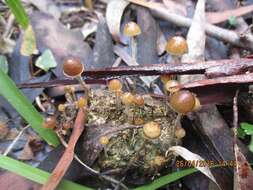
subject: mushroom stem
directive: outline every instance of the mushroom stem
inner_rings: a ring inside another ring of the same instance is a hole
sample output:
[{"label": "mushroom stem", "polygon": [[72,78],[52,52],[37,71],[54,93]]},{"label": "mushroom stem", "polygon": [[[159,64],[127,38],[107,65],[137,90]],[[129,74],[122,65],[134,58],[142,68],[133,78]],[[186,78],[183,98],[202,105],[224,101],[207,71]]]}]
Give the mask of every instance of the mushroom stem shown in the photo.
[{"label": "mushroom stem", "polygon": [[75,77],[81,85],[84,90],[85,94],[85,99],[86,97],[88,101],[89,93],[89,88],[84,81],[80,75],[76,76],[78,77]]},{"label": "mushroom stem", "polygon": [[175,129],[179,122],[180,123],[181,122],[182,114],[179,113],[176,118],[174,125],[171,127],[173,127],[172,130],[172,134],[175,134]]},{"label": "mushroom stem", "polygon": [[135,37],[131,37],[131,43],[130,41],[131,45],[131,53],[133,65],[137,64],[136,63],[136,46]]}]

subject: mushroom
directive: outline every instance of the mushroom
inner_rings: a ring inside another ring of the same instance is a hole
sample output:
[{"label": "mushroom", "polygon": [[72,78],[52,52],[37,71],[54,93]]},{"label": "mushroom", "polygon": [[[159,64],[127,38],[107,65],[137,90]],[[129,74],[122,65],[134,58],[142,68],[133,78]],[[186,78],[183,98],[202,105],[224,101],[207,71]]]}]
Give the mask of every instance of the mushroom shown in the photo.
[{"label": "mushroom", "polygon": [[124,30],[124,35],[131,38],[131,50],[132,60],[134,64],[136,61],[136,46],[135,37],[141,34],[141,29],[137,23],[130,21],[132,22],[129,22],[125,25]]},{"label": "mushroom", "polygon": [[44,119],[42,125],[43,128],[52,129],[54,129],[56,126],[57,120],[56,122],[56,117],[54,116],[49,116],[45,118]]},{"label": "mushroom", "polygon": [[63,66],[63,74],[67,77],[78,80],[78,81],[81,85],[83,88],[85,92],[85,96],[88,100],[89,93],[89,89],[87,85],[85,83],[81,76],[84,70],[84,67],[82,63],[81,63],[79,59],[73,58],[68,58],[64,61]]},{"label": "mushroom", "polygon": [[116,104],[117,110],[119,110],[120,104],[120,100],[119,98],[121,93],[122,85],[121,81],[117,79],[113,79],[109,81],[108,86],[108,90],[113,93],[115,93],[116,100]]},{"label": "mushroom", "polygon": [[161,133],[161,128],[159,124],[156,122],[152,121],[147,123],[143,126],[143,132],[145,137],[149,139],[156,139],[160,137]]},{"label": "mushroom", "polygon": [[167,43],[166,48],[166,52],[172,55],[175,61],[175,63],[179,63],[180,61],[181,56],[186,53],[188,52],[188,48],[187,41],[181,36],[175,36],[171,38],[170,38]]},{"label": "mushroom", "polygon": [[176,138],[181,139],[186,135],[186,130],[185,132],[184,128],[180,127],[176,127],[175,132],[175,134]]},{"label": "mushroom", "polygon": [[172,108],[177,112],[180,114],[186,114],[194,110],[195,102],[195,96],[189,91],[185,90],[181,90],[171,94],[169,98],[169,103]]},{"label": "mushroom", "polygon": [[134,104],[134,96],[129,92],[124,93],[121,97],[121,100],[122,102],[125,106],[125,111],[127,115],[128,122],[130,122],[132,121],[131,118],[130,110],[130,106]]}]

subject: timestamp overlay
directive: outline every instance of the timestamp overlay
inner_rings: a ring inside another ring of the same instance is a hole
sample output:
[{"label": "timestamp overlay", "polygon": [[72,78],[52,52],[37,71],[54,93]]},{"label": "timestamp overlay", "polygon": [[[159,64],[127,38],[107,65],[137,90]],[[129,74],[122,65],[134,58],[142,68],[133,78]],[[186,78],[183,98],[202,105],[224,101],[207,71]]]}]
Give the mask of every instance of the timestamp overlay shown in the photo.
[{"label": "timestamp overlay", "polygon": [[208,160],[177,160],[175,163],[175,164],[177,168],[194,167],[212,167],[217,166],[232,167],[236,167],[236,161],[234,160],[224,160],[220,161]]}]

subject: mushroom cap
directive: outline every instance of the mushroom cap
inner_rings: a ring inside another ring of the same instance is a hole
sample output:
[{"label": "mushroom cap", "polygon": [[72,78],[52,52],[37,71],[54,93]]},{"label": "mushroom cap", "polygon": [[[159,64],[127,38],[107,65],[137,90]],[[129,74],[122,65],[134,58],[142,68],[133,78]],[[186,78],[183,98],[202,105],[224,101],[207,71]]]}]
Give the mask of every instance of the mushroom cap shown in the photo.
[{"label": "mushroom cap", "polygon": [[134,95],[130,94],[132,93],[127,92],[125,93],[121,96],[121,100],[124,105],[132,105],[134,102]]},{"label": "mushroom cap", "polygon": [[184,136],[185,138],[186,132],[181,126],[180,128],[176,128],[175,133],[175,135],[178,139],[182,139]]},{"label": "mushroom cap", "polygon": [[76,77],[80,75],[81,75],[84,70],[84,66],[83,65],[80,61],[79,59],[73,58],[68,58],[64,61],[63,66],[63,74],[68,77]]},{"label": "mushroom cap", "polygon": [[177,81],[175,80],[169,80],[169,81],[165,83],[165,87],[166,91],[173,93],[179,91],[179,87],[177,87],[181,84]]},{"label": "mushroom cap", "polygon": [[158,138],[161,134],[161,128],[159,124],[155,122],[151,121],[153,122],[150,122],[146,123],[143,127],[143,132],[146,137],[150,139],[154,139]]},{"label": "mushroom cap", "polygon": [[183,91],[178,91],[170,95],[169,100],[170,106],[177,112],[181,114],[185,114],[189,112],[193,111],[195,104],[195,97],[191,92],[186,90],[181,90]]},{"label": "mushroom cap", "polygon": [[141,29],[137,23],[130,21],[132,22],[129,22],[125,25],[124,30],[124,35],[130,37],[134,37],[141,34]]},{"label": "mushroom cap", "polygon": [[113,79],[109,81],[108,86],[109,91],[113,92],[118,91],[120,91],[122,89],[122,85],[120,80],[116,79]]},{"label": "mushroom cap", "polygon": [[56,117],[54,116],[51,116],[44,118],[42,125],[43,128],[54,129],[56,126],[57,120],[56,122]]},{"label": "mushroom cap", "polygon": [[99,138],[99,143],[103,145],[107,145],[109,142],[109,137],[105,136],[103,136]]},{"label": "mushroom cap", "polygon": [[167,53],[168,53],[175,56],[180,56],[188,52],[188,47],[187,42],[183,37],[179,36],[175,36],[171,38],[170,38],[167,43],[166,48]]},{"label": "mushroom cap", "polygon": [[195,96],[195,104],[193,110],[193,111],[197,111],[201,109],[201,107],[202,107],[199,99]]},{"label": "mushroom cap", "polygon": [[145,100],[144,100],[143,96],[139,95],[135,95],[134,98],[134,104],[138,106],[143,106],[145,104]]}]

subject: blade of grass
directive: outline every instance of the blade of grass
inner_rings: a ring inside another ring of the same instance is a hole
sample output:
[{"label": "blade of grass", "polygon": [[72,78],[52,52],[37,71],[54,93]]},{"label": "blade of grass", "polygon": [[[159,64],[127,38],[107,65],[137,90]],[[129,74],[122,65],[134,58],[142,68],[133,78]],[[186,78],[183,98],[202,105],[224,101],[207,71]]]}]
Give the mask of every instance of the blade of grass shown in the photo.
[{"label": "blade of grass", "polygon": [[[199,170],[195,168],[190,168],[186,169],[178,171],[172,173],[161,177],[153,181],[152,183],[138,187],[132,190],[154,190],[169,184],[170,183],[174,182],[186,176],[190,175],[194,173],[199,172]],[[224,167],[223,165],[215,165],[208,168]]]},{"label": "blade of grass", "polygon": [[174,172],[171,174],[166,175],[159,178],[153,181],[152,183],[145,185],[139,187],[134,189],[135,190],[154,190],[166,185],[177,180],[186,176],[194,173],[199,171],[195,168],[188,168],[190,169],[185,169],[180,171]]},{"label": "blade of grass", "polygon": [[[50,173],[44,171],[37,168],[35,168],[22,162],[16,160],[6,156],[2,156],[1,154],[0,159],[0,167],[4,169],[26,178],[37,183],[42,184],[46,183],[50,175]],[[58,190],[71,190],[69,189],[76,190],[91,190],[91,188],[85,187],[67,180],[62,180],[57,189]]]},{"label": "blade of grass", "polygon": [[24,29],[26,29],[28,26],[29,22],[29,18],[25,11],[25,10],[20,1],[21,0],[5,0],[5,1],[7,5],[10,9],[14,15],[17,21],[22,27]]},{"label": "blade of grass", "polygon": [[0,69],[0,95],[2,95],[17,111],[31,126],[47,143],[53,146],[58,146],[59,142],[57,135],[52,131],[54,130],[42,128],[43,117],[42,119],[42,117],[34,107],[32,104],[22,93],[16,86],[14,82]]}]

